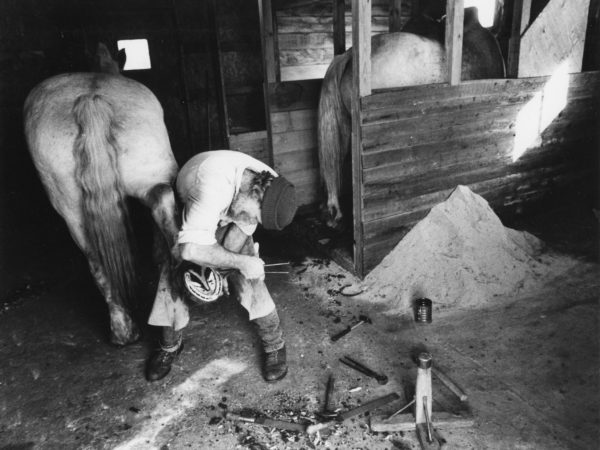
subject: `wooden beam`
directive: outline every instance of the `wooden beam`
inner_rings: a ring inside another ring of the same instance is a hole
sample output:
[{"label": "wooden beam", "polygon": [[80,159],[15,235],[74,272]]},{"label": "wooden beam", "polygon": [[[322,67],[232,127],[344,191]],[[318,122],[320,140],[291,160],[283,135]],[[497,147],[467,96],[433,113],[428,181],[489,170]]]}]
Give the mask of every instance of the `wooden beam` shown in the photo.
[{"label": "wooden beam", "polygon": [[518,78],[518,65],[520,50],[520,44],[521,36],[524,32],[529,24],[531,11],[531,6],[532,0],[515,0],[513,7],[513,18],[511,32],[511,36],[509,40],[509,46],[507,66],[507,76],[513,78]]},{"label": "wooden beam", "polygon": [[269,83],[278,82],[279,72],[276,44],[276,29],[273,10],[271,0],[259,0],[259,13],[261,24],[261,40],[263,56],[265,82]]},{"label": "wooden beam", "polygon": [[462,52],[464,13],[464,0],[447,0],[446,13],[446,21],[445,42],[447,65],[447,81],[452,85],[460,84],[461,78]]},{"label": "wooden beam", "polygon": [[353,198],[354,246],[354,265],[356,274],[360,277],[364,276],[363,253],[364,253],[362,219],[363,202],[362,189],[363,189],[362,168],[361,98],[371,94],[371,0],[352,0],[352,20],[353,68],[352,119],[352,164]]},{"label": "wooden beam", "polygon": [[267,132],[268,160],[268,164],[273,166],[274,160],[273,140],[271,122],[271,109],[269,99],[269,84],[280,81],[278,62],[275,51],[275,34],[274,15],[271,0],[258,0],[258,6],[261,35],[261,46],[263,58],[263,100],[265,111]]},{"label": "wooden beam", "polygon": [[401,12],[402,0],[389,0],[389,32],[397,32],[401,31],[402,26],[401,19]]},{"label": "wooden beam", "polygon": [[[219,39],[219,31],[216,4],[216,0],[211,0],[207,3],[208,11],[208,15],[210,34],[211,55],[214,68],[215,84],[216,82],[218,90],[217,95],[217,105],[219,113],[219,122],[220,140],[217,145],[229,148],[229,137],[230,133],[229,126],[229,120],[227,104],[227,100],[222,69],[222,63]],[[210,141],[208,146],[211,147]]]},{"label": "wooden beam", "polygon": [[346,42],[345,19],[345,0],[333,0],[333,33],[334,55],[343,54],[346,50]]}]

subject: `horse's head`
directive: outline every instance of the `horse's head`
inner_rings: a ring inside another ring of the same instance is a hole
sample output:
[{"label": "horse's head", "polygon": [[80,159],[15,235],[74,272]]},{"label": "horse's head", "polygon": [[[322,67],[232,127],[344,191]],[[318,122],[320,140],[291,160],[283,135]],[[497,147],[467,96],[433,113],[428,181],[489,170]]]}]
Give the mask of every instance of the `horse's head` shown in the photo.
[{"label": "horse's head", "polygon": [[125,64],[126,58],[125,49],[119,50],[116,61],[112,56],[106,45],[99,41],[93,63],[93,71],[96,72],[106,73],[118,75],[121,71]]}]

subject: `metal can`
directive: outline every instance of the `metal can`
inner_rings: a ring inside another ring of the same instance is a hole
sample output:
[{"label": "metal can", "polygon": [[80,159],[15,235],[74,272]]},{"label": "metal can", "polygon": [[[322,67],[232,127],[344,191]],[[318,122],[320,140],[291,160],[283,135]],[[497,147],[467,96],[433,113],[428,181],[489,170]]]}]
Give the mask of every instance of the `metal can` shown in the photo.
[{"label": "metal can", "polygon": [[415,321],[418,323],[432,323],[432,301],[427,298],[420,298],[415,301]]}]

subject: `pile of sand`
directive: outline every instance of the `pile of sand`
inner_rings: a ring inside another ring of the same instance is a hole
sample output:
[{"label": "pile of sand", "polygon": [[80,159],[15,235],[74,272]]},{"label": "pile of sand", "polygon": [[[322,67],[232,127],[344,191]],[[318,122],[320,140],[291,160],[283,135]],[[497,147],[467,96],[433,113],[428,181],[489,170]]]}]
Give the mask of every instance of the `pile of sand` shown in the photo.
[{"label": "pile of sand", "polygon": [[499,297],[512,297],[538,287],[542,281],[560,265],[563,271],[566,262],[542,253],[543,243],[531,234],[504,227],[485,200],[465,186],[458,186],[446,201],[434,207],[426,217],[418,223],[364,280],[362,297],[377,301],[385,301],[393,310],[406,311],[411,309],[415,298],[424,297],[432,299],[436,308],[445,307],[471,307],[489,304]]}]

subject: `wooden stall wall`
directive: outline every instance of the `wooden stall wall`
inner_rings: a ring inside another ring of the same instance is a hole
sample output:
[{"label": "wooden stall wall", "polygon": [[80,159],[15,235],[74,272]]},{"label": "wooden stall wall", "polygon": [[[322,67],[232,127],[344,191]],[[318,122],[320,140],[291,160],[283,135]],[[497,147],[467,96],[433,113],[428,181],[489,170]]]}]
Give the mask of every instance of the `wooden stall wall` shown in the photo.
[{"label": "wooden stall wall", "polygon": [[582,179],[593,180],[598,168],[600,72],[519,79],[469,81],[456,86],[434,85],[405,88],[377,93],[362,99],[362,129],[363,143],[362,164],[364,203],[362,219],[364,238],[364,256],[363,275],[373,268],[396,244],[415,223],[426,215],[432,206],[444,200],[457,185],[466,185],[489,201],[493,208],[500,213],[516,209],[543,198],[567,185]]},{"label": "wooden stall wall", "polygon": [[270,163],[270,155],[267,136],[263,86],[263,60],[261,52],[261,40],[258,2],[238,0],[209,0],[214,3],[215,17],[214,48],[218,55],[219,74],[222,82],[221,96],[223,104],[221,114],[224,118],[223,130],[228,148],[240,150],[266,163]]},{"label": "wooden stall wall", "polygon": [[[281,80],[295,80],[323,78],[327,68],[333,57],[333,0],[281,0],[274,2],[276,9],[277,35]],[[390,0],[372,0],[372,34],[386,33],[389,29]],[[352,21],[351,0],[345,0],[346,48],[351,48],[351,27]],[[411,13],[411,0],[403,0],[400,20],[403,25],[409,18]]]},{"label": "wooden stall wall", "polygon": [[302,206],[313,205],[319,201],[319,174],[317,148],[317,109],[320,89],[322,80],[307,80],[303,81],[272,83],[268,86],[268,97],[272,137],[273,161],[275,170],[289,179],[296,186],[298,203]]}]

